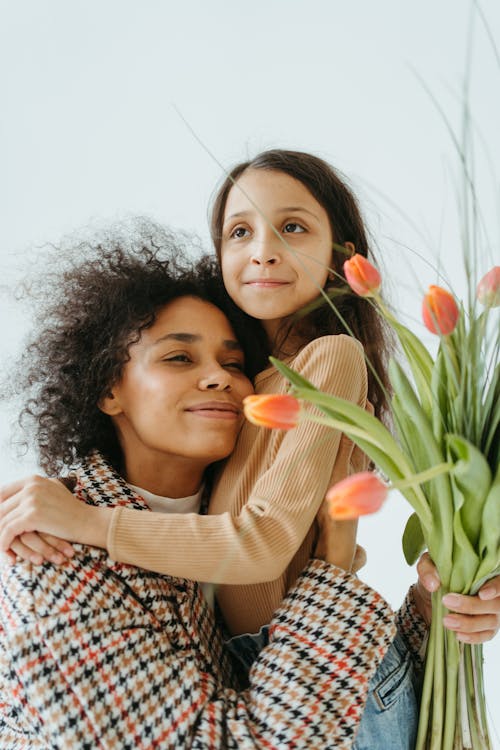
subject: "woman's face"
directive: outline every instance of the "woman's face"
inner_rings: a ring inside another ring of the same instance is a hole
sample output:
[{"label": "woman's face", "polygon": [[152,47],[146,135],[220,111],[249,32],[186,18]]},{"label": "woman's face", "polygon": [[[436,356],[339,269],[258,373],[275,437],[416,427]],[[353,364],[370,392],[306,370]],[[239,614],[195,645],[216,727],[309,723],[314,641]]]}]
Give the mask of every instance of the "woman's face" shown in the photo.
[{"label": "woman's face", "polygon": [[[212,304],[193,297],[181,297],[169,303],[159,312],[153,326],[143,331],[140,340],[129,347],[130,360],[125,363],[120,381],[112,388],[109,396],[102,400],[99,407],[113,419],[124,455],[128,481],[155,492],[144,480],[149,471],[180,475],[184,470],[193,477],[211,463],[227,456],[233,449],[242,420],[242,399],[253,392],[252,384],[243,372],[244,360],[243,352],[225,315]],[[142,477],[128,476],[135,465]],[[185,490],[178,494],[163,491],[158,493],[181,497]]]},{"label": "woman's face", "polygon": [[229,192],[224,213],[221,249],[222,274],[227,291],[238,306],[251,316],[261,320],[268,334],[273,336],[281,321],[317,297],[326,280],[331,262],[333,237],[327,212],[302,183],[283,172],[249,168],[243,173]]}]

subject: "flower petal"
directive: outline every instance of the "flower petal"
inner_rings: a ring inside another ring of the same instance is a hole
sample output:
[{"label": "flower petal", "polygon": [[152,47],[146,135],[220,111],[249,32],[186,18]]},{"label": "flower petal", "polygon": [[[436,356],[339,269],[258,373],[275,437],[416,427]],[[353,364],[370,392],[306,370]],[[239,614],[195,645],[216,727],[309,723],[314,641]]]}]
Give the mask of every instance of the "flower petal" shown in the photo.
[{"label": "flower petal", "polygon": [[477,298],[485,307],[496,307],[500,306],[500,266],[495,266],[490,271],[485,274],[479,282],[477,288]]},{"label": "flower petal", "polygon": [[389,489],[385,483],[375,474],[371,472],[362,472],[346,478],[330,488],[326,496],[329,506],[329,513],[332,518],[342,520],[355,519],[362,515],[370,514],[379,510],[387,496]]},{"label": "flower petal", "polygon": [[271,428],[290,429],[296,426],[298,422],[300,409],[299,401],[294,397],[290,395],[271,394],[267,395],[252,395],[245,398],[243,402],[245,416],[251,422],[256,425]]},{"label": "flower petal", "polygon": [[367,297],[374,296],[378,291],[381,285],[381,277],[379,271],[363,256],[359,254],[354,254],[350,259],[346,260],[343,266],[346,279],[349,285],[354,292],[360,296]]},{"label": "flower petal", "polygon": [[422,313],[423,321],[428,330],[434,334],[447,335],[453,332],[457,324],[460,312],[456,302],[452,294],[446,290],[436,285],[431,285],[428,292],[425,296],[422,305]]}]

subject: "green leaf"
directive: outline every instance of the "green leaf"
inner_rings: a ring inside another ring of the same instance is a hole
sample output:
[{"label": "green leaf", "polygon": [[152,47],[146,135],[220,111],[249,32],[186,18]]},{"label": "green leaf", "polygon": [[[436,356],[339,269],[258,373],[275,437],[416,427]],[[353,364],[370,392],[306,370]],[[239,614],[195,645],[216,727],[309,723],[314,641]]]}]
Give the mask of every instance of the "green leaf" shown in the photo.
[{"label": "green leaf", "polygon": [[500,566],[500,465],[499,465],[482,510],[482,522],[479,543],[479,551],[481,558],[481,563],[476,575],[476,580],[479,580]]},{"label": "green leaf", "polygon": [[453,552],[453,565],[449,585],[449,590],[459,593],[467,593],[471,588],[475,579],[479,565],[480,560],[473,547],[463,527],[460,511],[456,511],[453,518],[453,535],[454,539]]},{"label": "green leaf", "polygon": [[433,432],[439,445],[441,446],[444,433],[452,430],[448,425],[448,410],[449,406],[448,401],[447,376],[446,368],[443,353],[439,350],[433,370],[431,383],[433,408],[432,413],[432,418]]},{"label": "green leaf", "polygon": [[[370,457],[381,470],[393,481],[412,477],[413,469],[408,457],[401,449],[389,431],[378,419],[356,404],[319,391],[304,378],[279,360],[269,358],[273,364],[283,376],[291,382],[294,387],[294,392],[297,397],[315,405],[329,417],[343,422],[343,432]],[[401,490],[409,503],[418,513],[424,528],[431,528],[431,519],[427,502],[420,487]],[[373,437],[371,441],[364,440],[357,434],[352,433],[349,428],[353,426],[359,427]]]},{"label": "green leaf", "polygon": [[409,518],[407,522],[403,533],[402,544],[404,555],[407,563],[411,566],[415,564],[421,554],[427,546],[424,537],[421,524],[417,514],[413,513]]},{"label": "green leaf", "polygon": [[[407,377],[398,363],[393,360],[390,364],[389,371],[395,394],[394,407],[396,429],[404,441],[418,471],[422,471],[443,462],[443,454],[434,436],[430,420],[423,410]],[[427,526],[425,526],[428,545],[442,580],[447,582],[451,571],[452,549],[453,506],[450,481],[447,475],[441,474],[425,484],[423,489],[428,500],[432,517],[432,530],[427,534]]]},{"label": "green leaf", "polygon": [[405,326],[400,323],[395,319],[391,319],[391,323],[398,335],[402,347],[410,367],[419,395],[422,407],[425,413],[430,416],[432,412],[433,402],[431,387],[432,373],[434,363],[430,354],[426,348],[416,336]]},{"label": "green leaf", "polygon": [[474,549],[476,549],[481,529],[484,504],[490,489],[492,478],[488,463],[480,451],[462,436],[452,434],[445,437],[448,458],[453,464],[450,474],[454,488],[455,510],[460,513],[463,529]]},{"label": "green leaf", "polygon": [[[481,447],[487,456],[491,451],[493,454],[492,459],[497,459],[495,463],[489,462],[492,469],[498,462],[498,436],[500,423],[500,363],[498,363],[494,371],[482,408],[483,417],[481,433]],[[497,442],[496,455],[495,453],[494,442],[496,436]]]}]

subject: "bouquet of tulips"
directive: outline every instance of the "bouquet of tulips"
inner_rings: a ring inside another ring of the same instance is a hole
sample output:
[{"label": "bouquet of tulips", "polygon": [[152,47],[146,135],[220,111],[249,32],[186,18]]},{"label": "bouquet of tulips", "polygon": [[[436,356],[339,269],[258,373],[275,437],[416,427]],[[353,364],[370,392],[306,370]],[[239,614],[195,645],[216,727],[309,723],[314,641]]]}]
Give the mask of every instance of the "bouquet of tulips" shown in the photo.
[{"label": "bouquet of tulips", "polygon": [[[378,270],[363,256],[355,255],[344,263],[345,278],[355,294],[370,297],[395,330],[406,358],[408,372],[394,359],[389,370],[393,394],[391,403],[395,436],[376,418],[358,406],[319,391],[279,360],[272,362],[291,384],[291,394],[252,396],[246,400],[245,413],[252,422],[270,427],[293,428],[300,419],[315,420],[345,432],[371,459],[386,479],[369,472],[348,477],[329,491],[330,512],[337,518],[351,518],[378,510],[390,489],[399,489],[413,509],[402,538],[407,563],[413,564],[426,547],[436,566],[442,583],[442,591],[433,595],[432,624],[428,640],[417,749],[446,750],[465,748],[484,750],[491,747],[487,728],[482,668],[482,646],[459,643],[454,633],[444,629],[442,595],[450,591],[473,595],[487,579],[500,572],[500,329],[494,308],[500,306],[500,266],[496,266],[478,282],[476,295],[470,293],[467,306],[458,302],[450,292],[438,286],[431,286],[423,301],[422,312],[425,326],[440,338],[437,354],[434,358],[420,340],[387,309],[378,293],[382,282]],[[315,406],[316,410],[302,409],[301,400]]]}]

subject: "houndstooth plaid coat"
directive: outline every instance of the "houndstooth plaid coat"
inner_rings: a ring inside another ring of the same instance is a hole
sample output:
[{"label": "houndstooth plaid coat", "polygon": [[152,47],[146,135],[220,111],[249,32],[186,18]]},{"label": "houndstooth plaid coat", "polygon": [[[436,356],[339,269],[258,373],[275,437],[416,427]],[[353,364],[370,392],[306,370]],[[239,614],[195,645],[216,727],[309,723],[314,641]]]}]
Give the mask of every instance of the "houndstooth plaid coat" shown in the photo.
[{"label": "houndstooth plaid coat", "polygon": [[[238,693],[217,625],[197,583],[160,575],[113,561],[103,550],[77,545],[75,557],[58,567],[48,563],[38,568],[25,561],[2,568],[0,578],[0,749],[5,750],[131,750],[159,748],[337,748],[351,748],[366,696],[368,682],[395,632],[394,615],[382,597],[354,577],[317,559],[311,562],[271,622],[271,644],[265,648],[251,671],[249,688]],[[98,455],[81,472],[75,492],[85,502],[103,505],[124,505],[147,510],[147,506]]]}]

